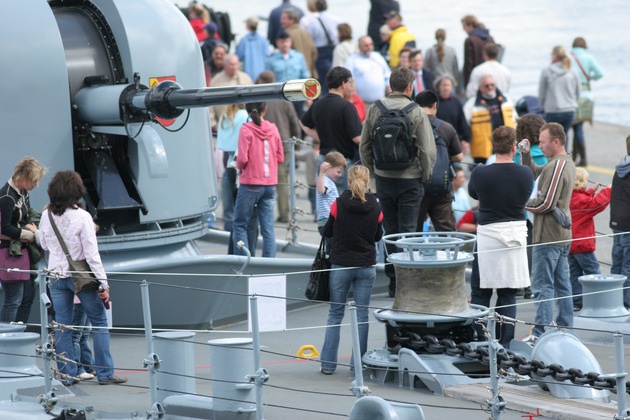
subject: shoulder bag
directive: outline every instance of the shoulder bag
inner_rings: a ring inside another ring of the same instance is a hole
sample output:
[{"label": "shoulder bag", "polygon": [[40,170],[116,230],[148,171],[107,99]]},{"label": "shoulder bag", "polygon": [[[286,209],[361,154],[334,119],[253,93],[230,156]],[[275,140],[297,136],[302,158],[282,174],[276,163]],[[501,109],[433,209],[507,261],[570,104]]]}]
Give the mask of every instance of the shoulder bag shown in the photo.
[{"label": "shoulder bag", "polygon": [[76,261],[72,259],[64,240],[59,231],[49,209],[48,212],[48,216],[52,227],[71,269],[74,273],[72,274],[74,290],[75,294],[89,290],[95,290],[100,287],[100,283],[89,266],[86,259]]},{"label": "shoulder bag", "polygon": [[331,263],[325,251],[325,239],[323,236],[318,250],[311,267],[311,271],[305,294],[306,298],[310,300],[323,301],[330,301],[329,288],[329,283]]},{"label": "shoulder bag", "polygon": [[[584,95],[580,95],[578,102],[578,106],[575,112],[574,116],[573,125],[581,122],[590,122],[592,125],[592,121],[594,112],[594,100],[590,97]],[[591,78],[585,70],[578,58],[573,52],[571,55],[585,77],[588,83],[582,84],[581,91],[590,91],[590,82]]]}]

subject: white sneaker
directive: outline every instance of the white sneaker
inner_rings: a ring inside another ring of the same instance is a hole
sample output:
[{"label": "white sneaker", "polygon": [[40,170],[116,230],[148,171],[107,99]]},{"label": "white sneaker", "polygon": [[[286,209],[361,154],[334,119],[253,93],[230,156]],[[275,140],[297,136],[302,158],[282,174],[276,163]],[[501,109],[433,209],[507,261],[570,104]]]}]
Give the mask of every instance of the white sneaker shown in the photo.
[{"label": "white sneaker", "polygon": [[531,334],[521,340],[523,342],[528,344],[532,346],[534,346],[538,339],[538,337],[534,335]]},{"label": "white sneaker", "polygon": [[81,381],[85,381],[93,379],[95,377],[93,374],[85,372],[83,372],[79,374],[78,377]]}]

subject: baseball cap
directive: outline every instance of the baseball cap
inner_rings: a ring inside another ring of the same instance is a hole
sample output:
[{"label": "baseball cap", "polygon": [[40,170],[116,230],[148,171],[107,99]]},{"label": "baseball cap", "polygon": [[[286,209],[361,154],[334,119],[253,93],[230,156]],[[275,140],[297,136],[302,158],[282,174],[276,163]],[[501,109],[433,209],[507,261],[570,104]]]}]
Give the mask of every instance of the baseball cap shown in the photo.
[{"label": "baseball cap", "polygon": [[402,18],[397,10],[391,10],[383,16],[387,19],[395,19],[401,21],[402,21]]},{"label": "baseball cap", "polygon": [[213,34],[218,32],[218,27],[215,22],[210,22],[206,24],[202,27],[210,33]]}]

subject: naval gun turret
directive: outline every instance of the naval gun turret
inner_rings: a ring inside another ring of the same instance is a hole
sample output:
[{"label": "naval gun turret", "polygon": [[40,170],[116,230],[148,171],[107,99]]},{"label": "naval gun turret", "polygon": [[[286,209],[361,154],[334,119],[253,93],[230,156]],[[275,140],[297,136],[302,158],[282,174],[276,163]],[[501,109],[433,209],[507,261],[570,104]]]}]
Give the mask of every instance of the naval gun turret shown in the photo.
[{"label": "naval gun turret", "polygon": [[178,83],[168,80],[161,81],[151,89],[139,84],[140,77],[137,73],[134,77],[136,83],[129,85],[119,85],[83,88],[75,96],[76,105],[82,120],[91,124],[144,122],[152,121],[156,118],[167,119],[176,119],[187,109],[212,106],[219,104],[223,105],[284,99],[291,101],[299,101],[318,98],[321,89],[317,79],[303,79],[271,84],[215,87],[183,90]]},{"label": "naval gun turret", "polygon": [[[0,159],[2,171],[8,177],[14,164],[25,155],[34,156],[49,168],[49,176],[60,169],[73,169],[81,174],[87,189],[86,206],[100,225],[99,244],[102,251],[181,243],[203,236],[207,229],[206,214],[216,208],[218,200],[207,106],[259,101],[315,99],[321,87],[312,79],[265,85],[206,88],[203,65],[199,44],[187,20],[169,0],[30,0],[26,2],[7,2],[0,17],[1,52],[6,69],[0,82],[3,99],[0,111],[0,124],[3,128],[3,144]],[[47,201],[45,188],[37,188],[30,194],[33,207],[41,209]]]}]

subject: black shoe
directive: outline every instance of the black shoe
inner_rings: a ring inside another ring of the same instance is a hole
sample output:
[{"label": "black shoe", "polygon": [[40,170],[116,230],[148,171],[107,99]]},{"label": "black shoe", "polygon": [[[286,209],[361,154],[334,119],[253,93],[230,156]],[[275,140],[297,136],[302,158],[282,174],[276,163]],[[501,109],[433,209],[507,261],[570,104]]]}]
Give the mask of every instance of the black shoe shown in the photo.
[{"label": "black shoe", "polygon": [[100,385],[121,384],[127,382],[127,378],[121,377],[115,375],[111,375],[113,376],[106,378],[97,380]]},{"label": "black shoe", "polygon": [[334,369],[333,371],[329,371],[325,370],[322,368],[320,368],[320,373],[324,374],[325,375],[330,375],[334,374]]},{"label": "black shoe", "polygon": [[73,378],[69,379],[63,379],[59,381],[66,387],[68,387],[78,383],[79,381]]},{"label": "black shoe", "polygon": [[388,293],[390,298],[394,298],[395,296],[395,290],[389,289],[389,293]]}]

